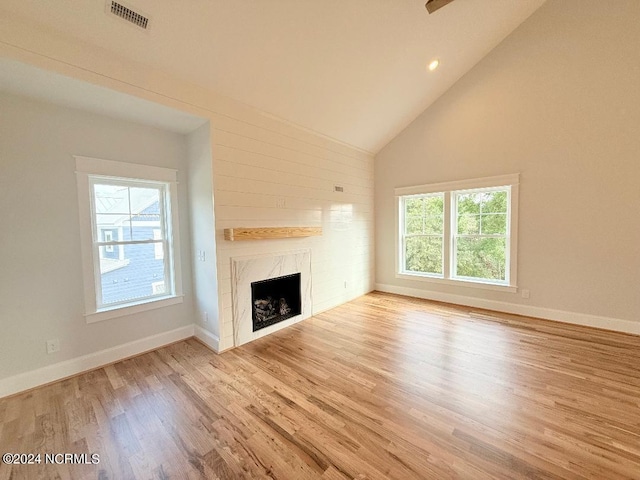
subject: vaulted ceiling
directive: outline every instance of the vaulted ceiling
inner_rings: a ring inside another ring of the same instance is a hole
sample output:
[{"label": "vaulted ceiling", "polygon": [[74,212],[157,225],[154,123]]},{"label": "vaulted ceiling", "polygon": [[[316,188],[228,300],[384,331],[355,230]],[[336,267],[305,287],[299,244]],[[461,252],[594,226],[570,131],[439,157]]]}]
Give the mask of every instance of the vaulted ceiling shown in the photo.
[{"label": "vaulted ceiling", "polygon": [[[105,0],[3,0],[0,7],[58,30],[63,34],[180,77],[299,125],[368,151],[377,152],[540,6],[546,0],[457,0],[429,16],[424,6],[425,0],[129,0],[120,2],[151,17],[149,30],[144,31],[106,13]],[[435,57],[442,63],[435,72],[428,72],[427,65]]]}]

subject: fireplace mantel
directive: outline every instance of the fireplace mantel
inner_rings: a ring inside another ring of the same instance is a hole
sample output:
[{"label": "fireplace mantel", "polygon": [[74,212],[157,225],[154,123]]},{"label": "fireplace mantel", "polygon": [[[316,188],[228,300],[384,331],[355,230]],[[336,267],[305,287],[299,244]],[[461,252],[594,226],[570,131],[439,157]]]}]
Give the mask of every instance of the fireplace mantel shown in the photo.
[{"label": "fireplace mantel", "polygon": [[266,227],[248,228],[240,227],[238,228],[230,228],[224,229],[224,238],[229,241],[246,240],[278,239],[285,238],[295,238],[322,235],[322,227]]}]

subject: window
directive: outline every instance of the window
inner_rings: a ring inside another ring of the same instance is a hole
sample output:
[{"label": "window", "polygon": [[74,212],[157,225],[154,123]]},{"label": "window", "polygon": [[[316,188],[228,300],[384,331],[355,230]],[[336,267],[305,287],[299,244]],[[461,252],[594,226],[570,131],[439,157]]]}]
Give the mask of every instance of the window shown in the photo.
[{"label": "window", "polygon": [[103,249],[108,253],[113,253],[114,251],[114,245],[109,242],[113,242],[113,231],[109,230],[104,230],[103,233],[103,240],[106,244],[105,248]]},{"label": "window", "polygon": [[405,197],[404,202],[404,238],[405,246],[404,267],[407,272],[426,273],[440,276],[443,272],[444,234],[444,193]]},{"label": "window", "polygon": [[395,189],[398,200],[398,277],[452,283],[468,282],[470,286],[516,290],[517,203],[519,175],[509,175],[473,180]]},{"label": "window", "polygon": [[87,321],[92,322],[180,302],[181,296],[178,243],[178,226],[175,170],[80,157],[76,157],[84,277],[85,281],[85,300]]}]

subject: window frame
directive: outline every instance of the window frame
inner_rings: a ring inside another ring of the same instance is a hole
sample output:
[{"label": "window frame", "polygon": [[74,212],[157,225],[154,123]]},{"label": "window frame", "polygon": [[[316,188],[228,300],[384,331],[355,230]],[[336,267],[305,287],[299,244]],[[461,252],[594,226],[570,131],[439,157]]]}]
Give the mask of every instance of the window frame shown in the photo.
[{"label": "window frame", "polygon": [[[177,189],[177,171],[173,169],[105,160],[87,157],[75,156],[76,166],[81,248],[83,271],[85,307],[85,317],[87,324],[132,314],[183,302],[180,254],[180,243]],[[160,222],[167,222],[163,227],[167,237],[163,240],[165,279],[171,283],[170,291],[164,295],[154,295],[133,301],[105,305],[101,305],[100,274],[100,247],[110,244],[117,245],[120,251],[124,252],[123,241],[105,242],[98,238],[98,229],[95,224],[94,193],[93,187],[95,183],[119,184],[129,186],[162,186],[164,191],[161,209]]]},{"label": "window frame", "polygon": [[[396,278],[502,291],[517,293],[517,250],[519,173],[499,176],[397,188],[394,191],[396,199],[396,244],[395,267]],[[454,236],[456,236],[457,218],[455,195],[461,193],[470,193],[508,189],[506,252],[506,281],[495,281],[470,277],[456,276]],[[413,272],[405,270],[405,242],[404,238],[405,220],[405,199],[414,196],[430,196],[434,194],[444,194],[444,209],[443,274]]]},{"label": "window frame", "polygon": [[[164,260],[164,251],[168,248],[166,236],[165,234],[165,239],[158,235],[162,233],[162,229],[153,228],[152,233],[154,240],[164,240],[161,242],[156,242],[154,246],[154,259],[159,260]],[[160,249],[157,247],[162,247]]]}]

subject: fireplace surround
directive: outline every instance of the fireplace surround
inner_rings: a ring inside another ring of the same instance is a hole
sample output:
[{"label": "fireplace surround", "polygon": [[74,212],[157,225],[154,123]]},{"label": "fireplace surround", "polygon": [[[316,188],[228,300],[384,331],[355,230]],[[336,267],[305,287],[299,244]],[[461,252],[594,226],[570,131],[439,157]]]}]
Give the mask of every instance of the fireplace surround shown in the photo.
[{"label": "fireplace surround", "polygon": [[[231,280],[232,288],[234,344],[238,346],[279,330],[311,316],[311,250],[300,250],[273,254],[231,258],[232,276]],[[256,314],[258,318],[256,327]]]}]

